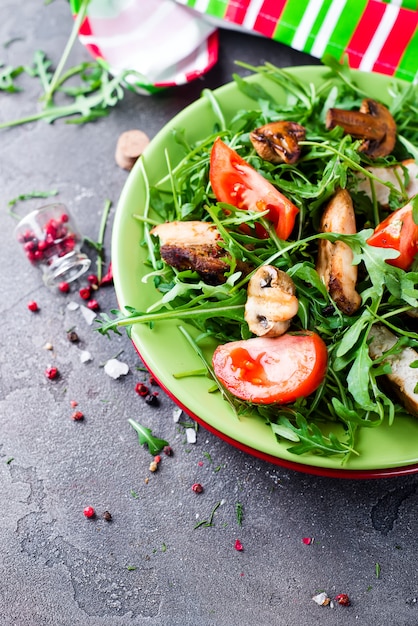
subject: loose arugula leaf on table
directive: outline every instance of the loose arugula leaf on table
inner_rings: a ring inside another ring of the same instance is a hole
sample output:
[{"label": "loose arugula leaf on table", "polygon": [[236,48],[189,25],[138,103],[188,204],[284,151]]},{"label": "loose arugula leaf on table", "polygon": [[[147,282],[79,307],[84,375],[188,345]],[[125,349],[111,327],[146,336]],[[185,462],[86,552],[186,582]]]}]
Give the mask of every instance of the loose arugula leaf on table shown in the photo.
[{"label": "loose arugula leaf on table", "polygon": [[128,423],[133,427],[136,432],[138,436],[138,440],[141,445],[146,445],[148,450],[152,456],[157,455],[164,447],[169,445],[168,442],[153,435],[151,429],[145,427],[139,423],[132,419],[128,419]]},{"label": "loose arugula leaf on table", "polygon": [[15,79],[24,72],[24,66],[19,66],[15,68],[11,66],[6,66],[0,62],[0,90],[9,93],[16,93],[22,90],[15,83]]}]

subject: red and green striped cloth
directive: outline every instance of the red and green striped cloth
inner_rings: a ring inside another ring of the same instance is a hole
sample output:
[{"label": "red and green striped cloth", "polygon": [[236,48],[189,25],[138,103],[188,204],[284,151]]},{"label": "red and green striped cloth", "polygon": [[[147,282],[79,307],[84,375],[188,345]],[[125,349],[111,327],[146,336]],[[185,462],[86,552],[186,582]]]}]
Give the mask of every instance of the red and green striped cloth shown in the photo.
[{"label": "red and green striped cloth", "polygon": [[319,59],[327,52],[340,60],[347,57],[350,67],[384,74],[411,81],[418,82],[418,1],[413,0],[210,0],[175,0],[180,4],[187,6],[206,16],[219,19],[263,35],[296,49],[310,54]]}]

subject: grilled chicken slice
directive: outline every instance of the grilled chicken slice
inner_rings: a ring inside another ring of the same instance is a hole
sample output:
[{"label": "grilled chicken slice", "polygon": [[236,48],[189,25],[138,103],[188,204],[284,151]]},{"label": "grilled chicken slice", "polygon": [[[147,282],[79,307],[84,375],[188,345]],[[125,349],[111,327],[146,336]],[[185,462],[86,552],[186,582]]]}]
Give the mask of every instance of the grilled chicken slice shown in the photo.
[{"label": "grilled chicken slice", "polygon": [[266,265],[259,268],[250,279],[247,291],[247,298],[244,316],[252,333],[260,337],[275,337],[284,334],[289,327],[291,319],[295,316],[298,310],[298,300],[295,295],[296,289],[293,281],[288,274],[271,265]]},{"label": "grilled chicken slice", "polygon": [[[187,270],[195,271],[209,284],[214,285],[223,283],[226,279],[225,275],[230,269],[230,265],[227,260],[229,256],[228,252],[218,244],[223,240],[215,224],[197,221],[174,221],[157,225],[151,230],[151,234],[159,237],[160,243],[160,253],[162,258],[166,263],[180,271]],[[247,264],[239,261],[236,269],[246,274],[253,269]]]},{"label": "grilled chicken slice", "polygon": [[[411,414],[418,417],[418,394],[416,390],[418,383],[418,369],[413,367],[412,364],[418,362],[418,352],[411,347],[405,347],[397,354],[389,356],[385,360],[391,365],[392,373],[385,375],[388,383],[398,397],[400,401]],[[382,357],[382,355],[395,345],[398,338],[382,324],[374,324],[369,333],[369,337],[371,341],[369,345],[369,353],[372,360]]]},{"label": "grilled chicken slice", "polygon": [[[405,186],[405,190],[409,199],[418,194],[418,165],[414,159],[409,159],[402,162],[403,167],[407,169],[409,180],[407,185],[405,179],[405,173],[402,167],[399,165],[388,167],[367,167],[366,169],[383,181],[392,183],[397,189],[401,189],[401,184]],[[389,206],[389,199],[390,189],[383,184],[363,177],[362,173],[358,173],[357,178],[359,179],[358,190],[364,192],[372,200],[372,184],[375,191],[377,201],[384,207]]]},{"label": "grilled chicken slice", "polygon": [[[361,304],[361,296],[356,292],[357,273],[357,266],[353,265],[353,254],[349,246],[342,242],[332,243],[326,240],[320,240],[319,245],[316,269],[320,277],[324,283],[332,299],[340,310],[347,315],[351,315],[357,311]],[[321,220],[320,227],[320,232],[331,232],[343,234],[356,234],[356,228],[355,215],[351,195],[345,190],[339,189],[334,195],[326,207]]]}]

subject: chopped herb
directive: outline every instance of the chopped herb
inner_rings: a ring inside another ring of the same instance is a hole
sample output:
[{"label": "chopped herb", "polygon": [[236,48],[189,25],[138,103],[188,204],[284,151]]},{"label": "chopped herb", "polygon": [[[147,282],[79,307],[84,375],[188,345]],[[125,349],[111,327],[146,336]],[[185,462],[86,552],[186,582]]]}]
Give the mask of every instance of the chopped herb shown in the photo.
[{"label": "chopped herb", "polygon": [[137,570],[137,567],[132,565],[128,565],[127,568],[128,571],[133,571]]},{"label": "chopped herb", "polygon": [[166,552],[167,548],[167,545],[164,543],[163,542],[161,549],[162,552]]},{"label": "chopped herb", "polygon": [[138,499],[139,497],[139,496],[132,488],[130,491],[130,494],[133,498]]},{"label": "chopped herb", "polygon": [[203,455],[209,462],[211,465],[213,462],[212,458],[210,454],[211,453],[206,452],[204,452]]},{"label": "chopped herb", "polygon": [[211,512],[209,517],[207,520],[203,520],[197,523],[194,527],[194,529],[196,529],[200,527],[210,527],[214,525],[213,522],[214,514],[221,504],[220,500],[214,507]]},{"label": "chopped herb", "polygon": [[381,567],[379,563],[377,562],[376,561],[375,568],[375,572],[376,578],[380,578],[381,571]]},{"label": "chopped herb", "polygon": [[147,445],[148,450],[152,456],[156,455],[166,446],[170,444],[166,441],[158,438],[152,435],[151,429],[145,427],[131,419],[128,419],[128,423],[132,426],[137,433],[139,442],[142,445]]},{"label": "chopped herb", "polygon": [[235,506],[236,519],[239,526],[242,526],[243,516],[243,507],[241,503],[239,502],[237,502]]},{"label": "chopped herb", "polygon": [[14,459],[14,457],[9,457],[11,458],[7,459],[6,464],[9,465],[11,464]]}]

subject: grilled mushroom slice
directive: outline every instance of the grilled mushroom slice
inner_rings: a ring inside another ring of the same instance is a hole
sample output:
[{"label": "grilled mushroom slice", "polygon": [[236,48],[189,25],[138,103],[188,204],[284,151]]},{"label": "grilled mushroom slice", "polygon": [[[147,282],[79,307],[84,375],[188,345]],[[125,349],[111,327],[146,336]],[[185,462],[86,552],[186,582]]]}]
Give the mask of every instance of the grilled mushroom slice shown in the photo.
[{"label": "grilled mushroom slice", "polygon": [[300,157],[301,153],[301,148],[298,143],[306,138],[306,133],[305,128],[296,122],[288,121],[280,121],[269,123],[256,129],[250,133],[250,139],[256,151],[262,159],[274,163],[280,163],[284,162],[290,164],[296,163]]},{"label": "grilled mushroom slice", "polygon": [[[391,365],[391,373],[385,375],[386,381],[390,387],[398,397],[400,401],[411,414],[418,417],[418,395],[417,391],[418,377],[418,370],[411,365],[418,360],[418,352],[410,347],[405,347],[398,354],[394,354],[384,359]],[[369,337],[371,341],[369,345],[369,354],[373,360],[381,357],[394,346],[398,338],[382,324],[374,324],[369,333]]]},{"label": "grilled mushroom slice", "polygon": [[[320,277],[323,281],[332,299],[340,310],[347,315],[351,315],[357,311],[361,304],[361,296],[356,292],[357,273],[357,266],[353,265],[353,254],[351,248],[343,242],[338,241],[334,243],[326,240],[320,240],[319,245],[316,269]],[[355,214],[351,197],[347,190],[339,189],[334,195],[326,207],[321,219],[320,232],[331,232],[345,234],[356,234]]]},{"label": "grilled mushroom slice", "polygon": [[247,299],[245,307],[245,318],[252,333],[260,337],[276,337],[286,332],[289,327],[291,319],[295,316],[298,310],[298,300],[295,294],[296,290],[293,280],[287,273],[271,265],[259,267],[249,281],[247,292]]},{"label": "grilled mushroom slice", "polygon": [[397,133],[396,124],[389,110],[382,104],[369,98],[363,100],[359,111],[355,111],[332,108],[328,110],[326,117],[326,128],[329,129],[339,126],[343,128],[345,132],[355,138],[363,140],[360,150],[372,158],[382,157],[386,156],[392,152],[395,146]]},{"label": "grilled mushroom slice", "polygon": [[[160,243],[160,253],[162,258],[166,263],[180,271],[187,270],[195,271],[209,284],[214,285],[224,283],[226,279],[225,274],[231,269],[228,261],[229,255],[227,251],[218,244],[223,240],[215,224],[197,221],[174,221],[160,224],[152,228],[151,234],[159,237]],[[247,274],[253,269],[250,265],[239,261],[237,265],[237,270]]]}]

